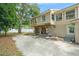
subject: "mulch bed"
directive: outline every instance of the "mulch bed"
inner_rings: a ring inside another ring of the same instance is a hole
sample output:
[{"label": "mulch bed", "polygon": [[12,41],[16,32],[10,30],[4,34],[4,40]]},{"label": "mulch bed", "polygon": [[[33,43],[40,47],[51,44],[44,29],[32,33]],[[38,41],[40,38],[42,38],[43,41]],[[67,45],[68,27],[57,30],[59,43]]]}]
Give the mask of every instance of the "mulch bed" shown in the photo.
[{"label": "mulch bed", "polygon": [[4,37],[0,37],[0,56],[19,56],[23,54],[19,51],[18,50],[16,47],[14,40],[12,40],[12,37],[8,36],[6,37],[2,36]]}]

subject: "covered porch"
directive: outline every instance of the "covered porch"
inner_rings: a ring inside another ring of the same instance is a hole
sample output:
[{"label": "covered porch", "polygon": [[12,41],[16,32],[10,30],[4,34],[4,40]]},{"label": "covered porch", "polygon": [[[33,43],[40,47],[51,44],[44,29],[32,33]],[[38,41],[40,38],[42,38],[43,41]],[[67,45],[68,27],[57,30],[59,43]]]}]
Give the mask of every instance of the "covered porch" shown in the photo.
[{"label": "covered porch", "polygon": [[34,31],[36,35],[54,35],[54,30],[55,26],[53,25],[41,25],[43,26],[38,26],[34,27]]}]

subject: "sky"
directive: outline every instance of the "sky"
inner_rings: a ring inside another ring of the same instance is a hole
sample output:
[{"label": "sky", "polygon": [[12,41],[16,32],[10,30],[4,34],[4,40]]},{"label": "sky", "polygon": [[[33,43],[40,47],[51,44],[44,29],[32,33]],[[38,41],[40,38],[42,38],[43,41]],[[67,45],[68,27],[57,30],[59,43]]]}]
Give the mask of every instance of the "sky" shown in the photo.
[{"label": "sky", "polygon": [[43,12],[49,9],[61,9],[65,8],[74,4],[75,3],[39,3],[38,5],[39,7],[41,12]]}]

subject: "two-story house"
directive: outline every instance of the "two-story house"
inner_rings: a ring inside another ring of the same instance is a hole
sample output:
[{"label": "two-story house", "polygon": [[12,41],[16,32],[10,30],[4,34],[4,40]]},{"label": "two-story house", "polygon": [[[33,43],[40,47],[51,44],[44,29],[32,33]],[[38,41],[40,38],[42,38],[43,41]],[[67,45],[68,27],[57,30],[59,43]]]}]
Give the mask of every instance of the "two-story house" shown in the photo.
[{"label": "two-story house", "polygon": [[35,30],[35,34],[42,34],[40,35],[45,34],[51,34],[53,36],[66,37],[64,36],[70,35],[74,35],[75,39],[75,42],[78,43],[79,43],[79,4],[75,4],[75,5],[70,6],[66,8],[59,10],[55,10],[51,9],[44,12],[40,15],[32,18],[31,21],[31,25],[34,29]]}]

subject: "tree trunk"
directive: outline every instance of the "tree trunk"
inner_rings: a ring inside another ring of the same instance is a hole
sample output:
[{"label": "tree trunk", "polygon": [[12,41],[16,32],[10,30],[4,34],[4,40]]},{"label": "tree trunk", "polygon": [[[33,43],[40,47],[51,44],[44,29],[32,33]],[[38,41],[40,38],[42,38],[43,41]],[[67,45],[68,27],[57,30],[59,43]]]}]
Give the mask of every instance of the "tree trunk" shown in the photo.
[{"label": "tree trunk", "polygon": [[5,31],[4,35],[7,36],[7,32]]},{"label": "tree trunk", "polygon": [[6,26],[4,30],[4,35],[7,36],[7,34],[8,28]]},{"label": "tree trunk", "polygon": [[23,17],[22,16],[19,20],[19,24],[18,33],[23,33],[21,32],[22,26],[22,21]]},{"label": "tree trunk", "polygon": [[1,30],[0,32],[0,37],[1,35]]},{"label": "tree trunk", "polygon": [[19,24],[18,33],[23,33],[21,32],[22,26],[22,20],[19,20]]},{"label": "tree trunk", "polygon": [[21,25],[19,25],[18,32],[19,33],[21,33]]}]

